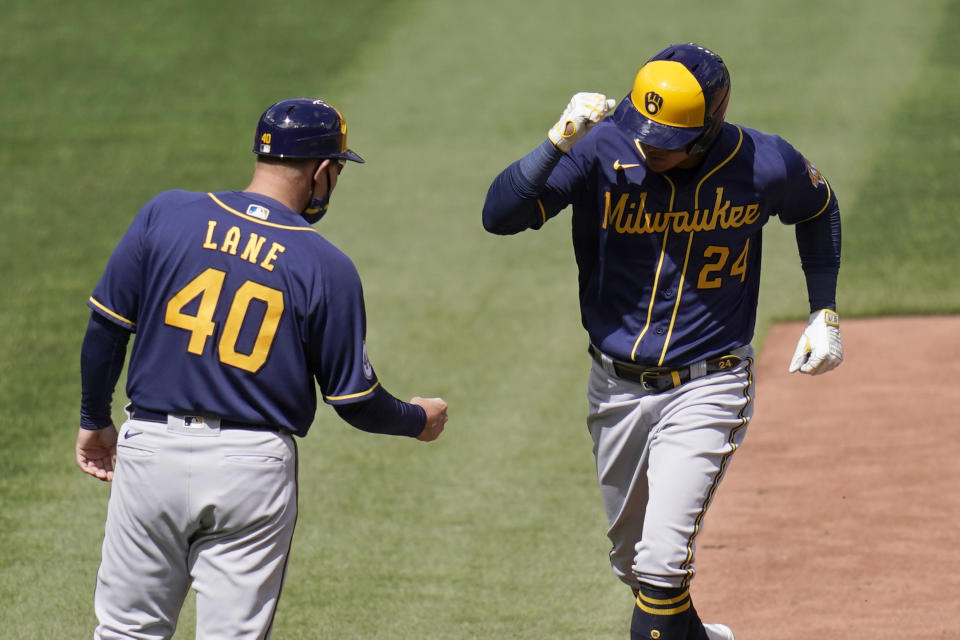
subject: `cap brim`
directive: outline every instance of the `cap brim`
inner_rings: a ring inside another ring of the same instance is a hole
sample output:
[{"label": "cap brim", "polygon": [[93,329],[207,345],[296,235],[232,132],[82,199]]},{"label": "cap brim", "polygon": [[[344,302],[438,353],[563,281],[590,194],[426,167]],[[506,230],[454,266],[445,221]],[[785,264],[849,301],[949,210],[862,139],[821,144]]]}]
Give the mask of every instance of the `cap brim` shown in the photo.
[{"label": "cap brim", "polygon": [[346,151],[344,151],[340,157],[359,163],[365,163],[365,160],[357,154],[348,148]]},{"label": "cap brim", "polygon": [[614,115],[614,120],[618,126],[628,132],[642,143],[658,148],[670,150],[683,148],[698,137],[703,132],[703,127],[675,127],[655,122],[637,110],[628,96],[624,99]]}]

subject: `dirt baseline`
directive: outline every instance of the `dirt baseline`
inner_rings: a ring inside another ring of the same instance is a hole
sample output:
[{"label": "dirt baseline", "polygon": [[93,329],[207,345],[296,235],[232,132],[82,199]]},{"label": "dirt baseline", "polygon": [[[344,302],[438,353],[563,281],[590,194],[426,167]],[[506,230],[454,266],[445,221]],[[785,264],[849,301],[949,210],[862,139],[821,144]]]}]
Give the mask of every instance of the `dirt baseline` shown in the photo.
[{"label": "dirt baseline", "polygon": [[788,324],[773,327],[758,358],[756,413],[741,449],[737,452],[697,542],[697,576],[692,587],[696,607],[705,621],[725,622],[733,629],[738,640],[809,640],[813,638],[846,638],[851,640],[960,639],[960,419],[957,414],[960,395],[960,317],[942,316],[841,321],[846,361],[835,371],[816,377],[787,374],[787,366],[804,325]]}]

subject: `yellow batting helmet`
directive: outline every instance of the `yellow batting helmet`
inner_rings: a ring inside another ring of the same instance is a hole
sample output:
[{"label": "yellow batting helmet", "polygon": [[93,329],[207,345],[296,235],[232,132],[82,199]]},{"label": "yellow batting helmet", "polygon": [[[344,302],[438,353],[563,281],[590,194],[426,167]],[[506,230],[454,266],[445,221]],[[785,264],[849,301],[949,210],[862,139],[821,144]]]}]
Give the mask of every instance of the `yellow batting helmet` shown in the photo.
[{"label": "yellow batting helmet", "polygon": [[642,142],[651,146],[666,149],[686,148],[689,153],[698,153],[707,149],[719,133],[725,115],[730,93],[730,75],[722,59],[710,50],[693,43],[672,45],[654,56],[643,65],[636,75],[633,87],[628,97],[629,103],[618,109],[615,121]]}]

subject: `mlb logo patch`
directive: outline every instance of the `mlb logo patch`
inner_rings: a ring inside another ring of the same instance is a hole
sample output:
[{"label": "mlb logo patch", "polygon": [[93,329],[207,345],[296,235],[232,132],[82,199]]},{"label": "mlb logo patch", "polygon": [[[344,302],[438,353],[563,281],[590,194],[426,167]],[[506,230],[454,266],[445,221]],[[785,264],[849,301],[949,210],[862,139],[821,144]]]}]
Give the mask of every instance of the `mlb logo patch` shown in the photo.
[{"label": "mlb logo patch", "polygon": [[248,206],[246,211],[247,215],[263,220],[267,220],[270,212],[268,208],[256,204],[252,204]]}]

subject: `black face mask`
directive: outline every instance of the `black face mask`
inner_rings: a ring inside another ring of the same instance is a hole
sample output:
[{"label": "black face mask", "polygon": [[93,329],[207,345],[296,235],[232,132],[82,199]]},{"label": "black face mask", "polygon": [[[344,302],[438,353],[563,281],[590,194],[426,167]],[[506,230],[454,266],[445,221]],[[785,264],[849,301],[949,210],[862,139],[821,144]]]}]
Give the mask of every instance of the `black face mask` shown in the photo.
[{"label": "black face mask", "polygon": [[321,198],[312,197],[310,202],[301,214],[308,223],[312,225],[319,221],[324,215],[327,212],[330,198],[328,193],[327,197]]}]

